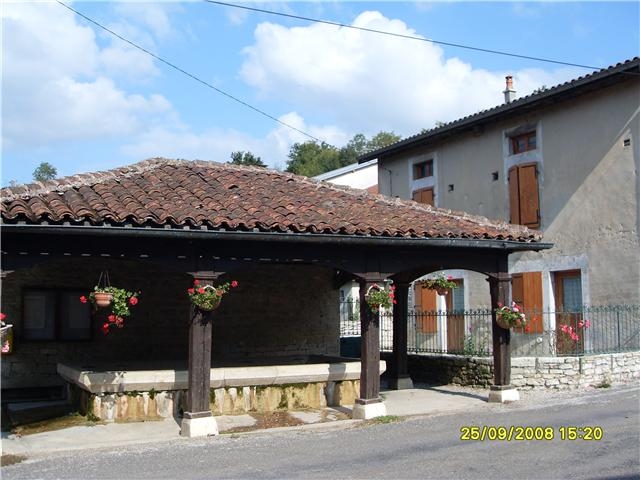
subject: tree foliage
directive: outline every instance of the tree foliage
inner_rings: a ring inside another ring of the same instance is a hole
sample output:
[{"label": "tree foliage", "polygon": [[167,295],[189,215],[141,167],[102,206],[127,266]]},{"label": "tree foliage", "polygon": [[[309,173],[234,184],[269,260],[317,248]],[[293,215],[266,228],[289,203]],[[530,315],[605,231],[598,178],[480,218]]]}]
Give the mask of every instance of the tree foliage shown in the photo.
[{"label": "tree foliage", "polygon": [[42,181],[51,180],[57,177],[57,169],[53,166],[47,162],[43,162],[33,171],[33,177],[34,181]]},{"label": "tree foliage", "polygon": [[356,134],[346,145],[339,149],[324,142],[319,143],[315,141],[294,144],[291,148],[288,157],[286,171],[305,176],[315,176],[356,162],[359,156],[369,152],[399,141],[401,137],[391,132],[381,131],[369,140],[362,134]]},{"label": "tree foliage", "polygon": [[251,166],[266,167],[266,164],[264,164],[259,156],[255,156],[252,152],[239,151],[231,152],[231,161],[227,163],[238,165],[244,165]]}]

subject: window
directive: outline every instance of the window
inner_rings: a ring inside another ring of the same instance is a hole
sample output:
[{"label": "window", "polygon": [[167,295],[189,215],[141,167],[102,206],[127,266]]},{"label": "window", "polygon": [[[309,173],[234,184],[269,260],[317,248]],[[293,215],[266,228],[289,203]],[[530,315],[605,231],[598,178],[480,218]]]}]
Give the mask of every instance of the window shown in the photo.
[{"label": "window", "polygon": [[433,159],[424,162],[418,163],[413,165],[413,179],[419,179],[433,176]]},{"label": "window", "polygon": [[412,197],[414,201],[421,203],[427,204],[435,207],[434,196],[434,189],[432,188],[423,189],[414,191]]},{"label": "window", "polygon": [[89,304],[83,304],[79,301],[79,297],[86,292],[74,291],[60,291],[44,289],[30,289],[23,292],[23,321],[22,336],[24,340],[89,340],[91,332],[91,317]]},{"label": "window", "polygon": [[542,310],[543,306],[542,297],[542,276],[541,272],[525,272],[512,275],[512,300],[521,306],[528,319],[528,332],[533,333],[543,333],[543,325]]},{"label": "window", "polygon": [[523,164],[511,168],[508,173],[509,191],[510,223],[524,225],[531,228],[540,228],[540,209],[538,187],[538,175],[537,164]]},{"label": "window", "polygon": [[[583,320],[581,311],[583,302],[582,301],[581,274],[580,270],[572,270],[570,271],[560,271],[554,273],[556,312],[555,318],[556,322],[556,350],[558,354],[580,353],[584,351],[585,332],[581,330],[580,323]],[[563,325],[569,326],[578,333],[578,341],[569,340],[566,333],[562,330]]]},{"label": "window", "polygon": [[528,151],[537,149],[536,131],[534,130],[528,132],[510,137],[510,144],[511,154],[514,155]]}]

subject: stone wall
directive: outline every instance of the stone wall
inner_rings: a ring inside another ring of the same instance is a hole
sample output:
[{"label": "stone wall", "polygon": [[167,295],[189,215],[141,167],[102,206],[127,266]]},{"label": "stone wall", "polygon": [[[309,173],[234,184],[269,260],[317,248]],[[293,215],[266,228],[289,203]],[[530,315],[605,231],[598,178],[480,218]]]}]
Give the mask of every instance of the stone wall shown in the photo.
[{"label": "stone wall", "polygon": [[[628,352],[574,357],[534,357],[512,358],[511,363],[511,380],[513,385],[521,389],[547,388],[562,389],[578,388],[586,386],[598,386],[636,380],[640,379],[640,352]],[[456,384],[469,386],[488,387],[493,383],[493,359],[489,357],[467,357],[451,355],[409,355],[409,373],[415,382],[439,384]],[[386,353],[383,358],[389,361],[391,357]]]},{"label": "stone wall", "polygon": [[[154,364],[185,366],[187,361],[190,306],[186,292],[192,280],[188,274],[169,270],[150,262],[87,258],[69,258],[10,273],[2,282],[2,311],[7,314],[7,322],[14,325],[14,349],[12,354],[1,356],[2,389],[64,385],[56,370],[57,362],[82,366],[109,363],[116,369],[130,361],[145,361]],[[226,296],[214,316],[212,354],[214,363],[228,361],[250,362],[257,358],[298,355],[339,355],[339,333],[338,290],[333,287],[333,270],[305,265],[246,265],[228,273],[228,279],[236,279],[241,285]],[[106,336],[101,333],[100,326],[105,320],[106,310],[102,309],[92,317],[92,339],[85,341],[26,341],[21,334],[22,293],[25,288],[48,288],[74,290],[88,293],[98,281],[101,272],[108,269],[112,285],[142,292],[123,329],[114,329]]]}]

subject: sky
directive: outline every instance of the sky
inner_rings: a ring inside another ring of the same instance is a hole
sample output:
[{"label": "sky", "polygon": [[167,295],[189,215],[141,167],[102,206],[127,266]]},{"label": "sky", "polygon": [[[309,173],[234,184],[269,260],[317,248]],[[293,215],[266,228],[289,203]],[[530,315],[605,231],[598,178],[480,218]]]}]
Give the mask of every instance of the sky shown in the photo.
[{"label": "sky", "polygon": [[[154,157],[228,161],[233,151],[249,151],[271,167],[284,170],[292,144],[316,139],[341,148],[358,132],[370,137],[383,130],[406,137],[503,103],[506,75],[512,75],[518,98],[543,86],[550,87],[640,55],[640,7],[638,2],[468,2],[456,1],[372,2],[366,1],[244,2],[237,5],[306,18],[300,19],[202,1],[180,2],[63,2],[100,25],[155,55],[151,56],[54,1],[4,0],[0,5],[2,24],[2,144],[1,185],[31,183],[34,170],[44,161],[56,167],[59,176],[112,169]],[[442,44],[446,43],[551,60],[562,63],[545,62]],[[345,26],[394,33],[386,35]]]}]

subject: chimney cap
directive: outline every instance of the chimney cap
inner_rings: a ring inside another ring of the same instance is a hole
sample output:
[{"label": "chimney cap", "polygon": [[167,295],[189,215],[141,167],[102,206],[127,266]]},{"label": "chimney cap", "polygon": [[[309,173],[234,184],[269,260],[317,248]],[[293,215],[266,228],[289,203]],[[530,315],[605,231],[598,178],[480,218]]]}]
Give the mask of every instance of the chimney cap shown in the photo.
[{"label": "chimney cap", "polygon": [[506,81],[506,89],[509,90],[513,90],[513,78],[510,74],[505,77]]}]

